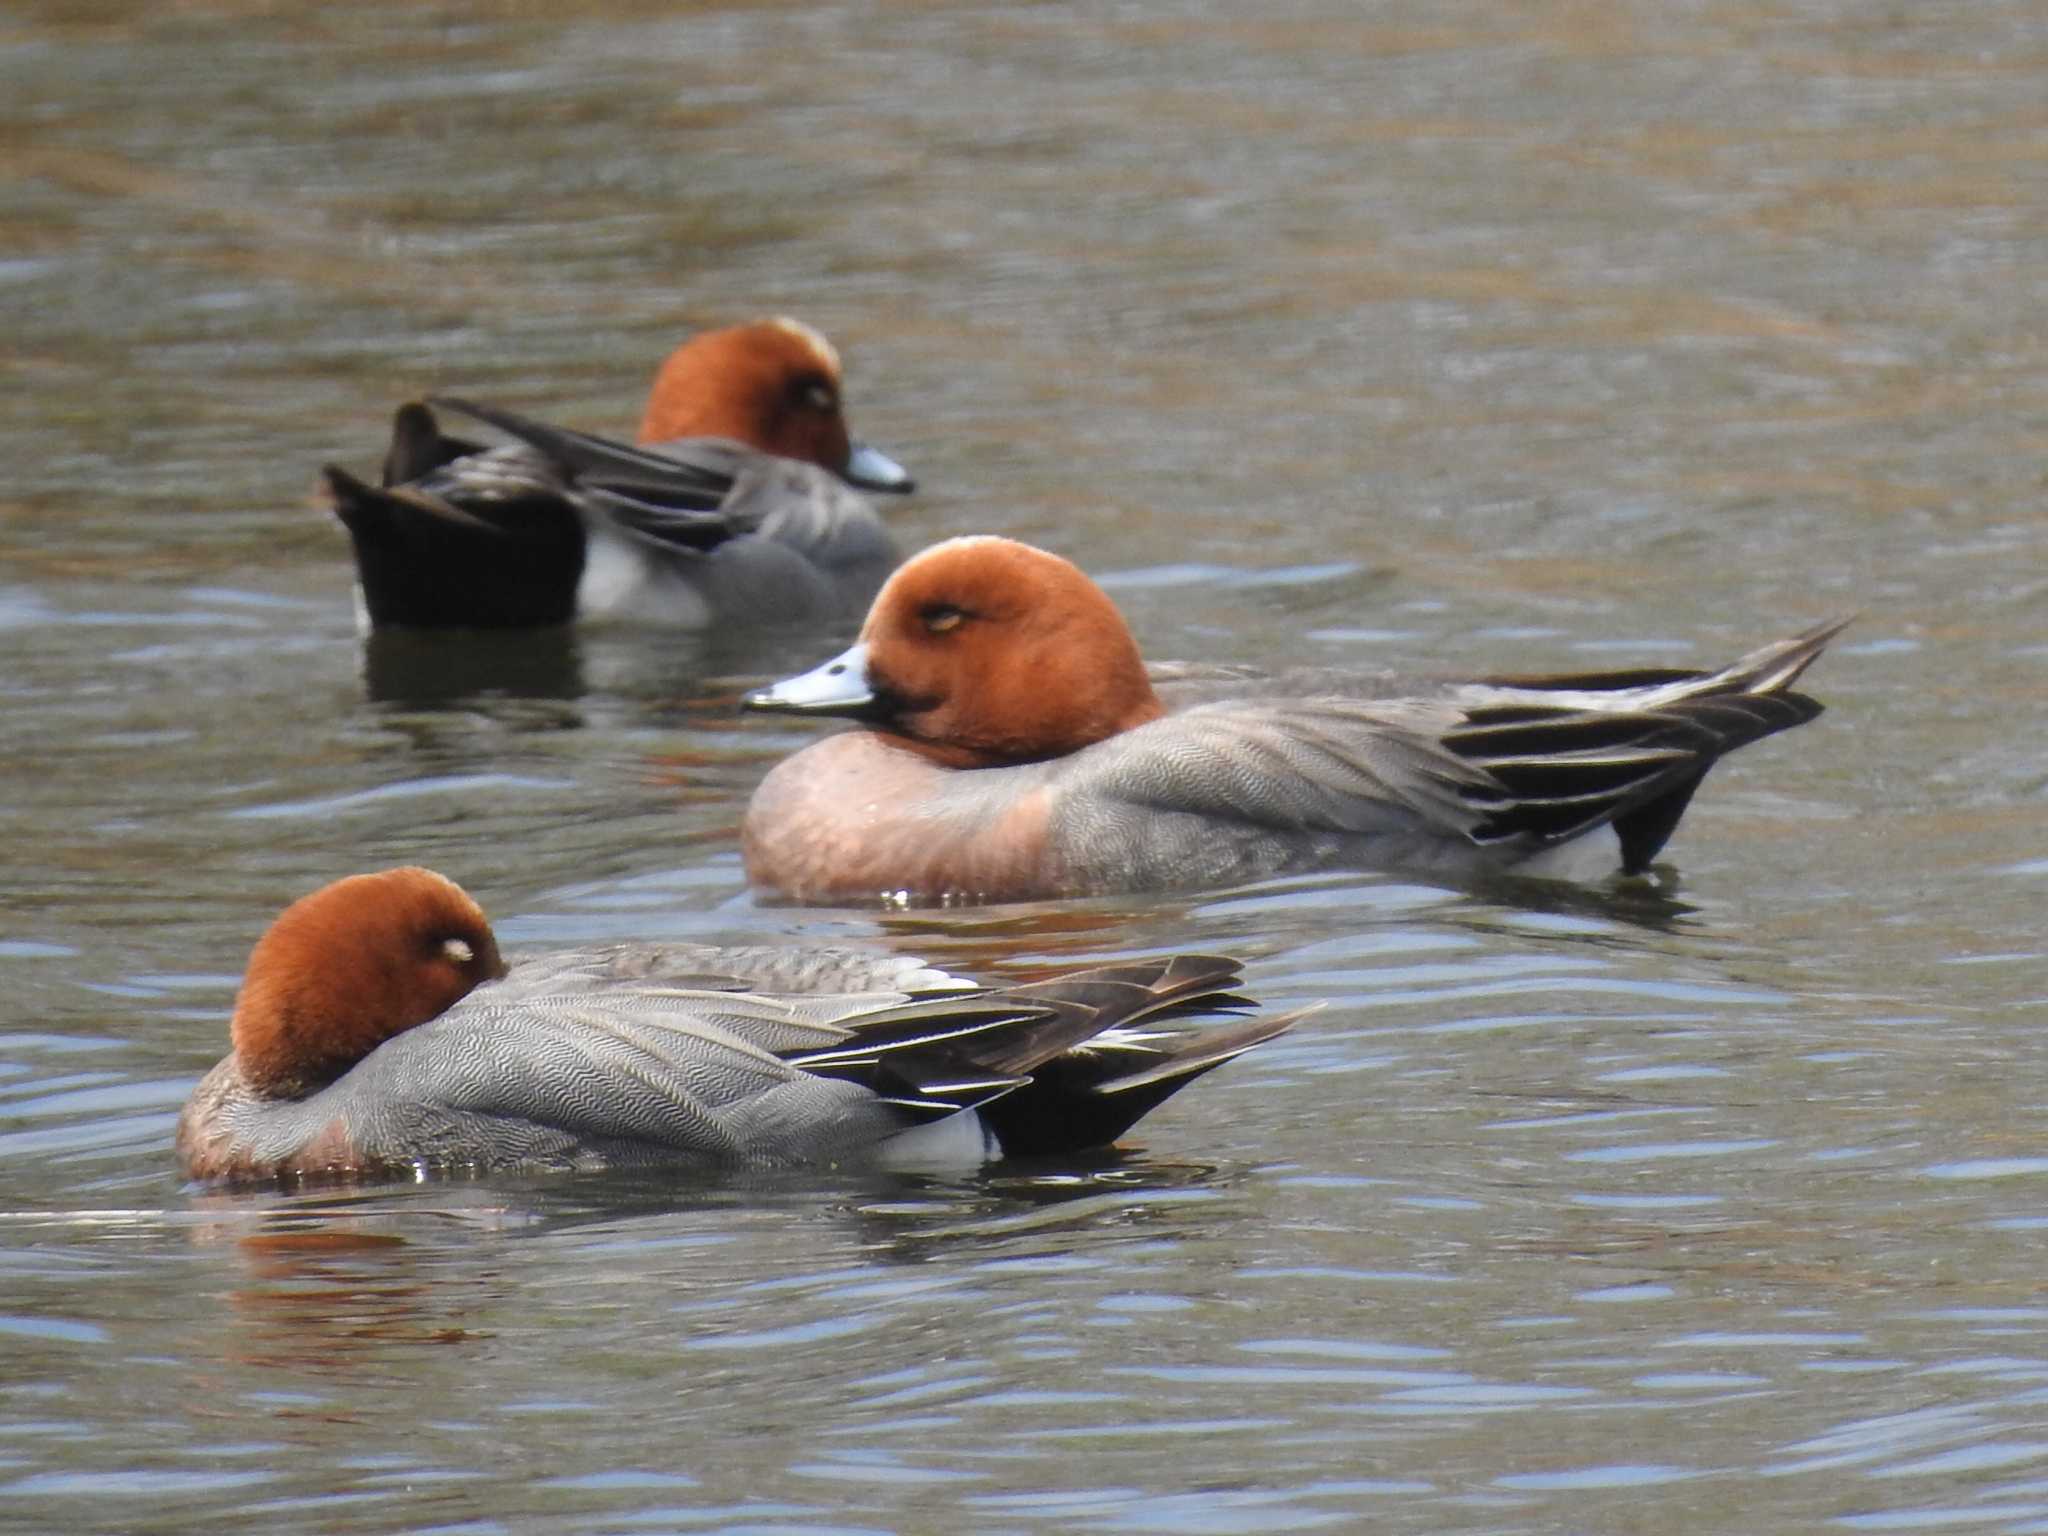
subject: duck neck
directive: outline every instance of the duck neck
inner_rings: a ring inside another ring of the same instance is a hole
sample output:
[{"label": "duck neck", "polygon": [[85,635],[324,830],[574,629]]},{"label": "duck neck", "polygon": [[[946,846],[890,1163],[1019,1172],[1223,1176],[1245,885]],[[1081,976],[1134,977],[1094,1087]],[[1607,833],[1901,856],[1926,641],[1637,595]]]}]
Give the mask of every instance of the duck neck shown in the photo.
[{"label": "duck neck", "polygon": [[1136,692],[1110,706],[1078,713],[1060,704],[1038,721],[1019,721],[1007,729],[967,728],[948,722],[929,735],[919,729],[917,717],[901,717],[882,726],[880,732],[895,744],[939,766],[960,769],[1019,766],[1063,758],[1162,717],[1167,712],[1141,676]]}]

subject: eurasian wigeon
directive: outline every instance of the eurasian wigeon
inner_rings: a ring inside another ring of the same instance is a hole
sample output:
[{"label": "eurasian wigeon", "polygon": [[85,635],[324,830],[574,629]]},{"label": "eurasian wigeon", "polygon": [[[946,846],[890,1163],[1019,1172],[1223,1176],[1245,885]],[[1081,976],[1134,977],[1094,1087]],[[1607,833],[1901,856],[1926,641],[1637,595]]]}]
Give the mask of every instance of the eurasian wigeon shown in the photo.
[{"label": "eurasian wigeon", "polygon": [[1712,672],[1658,669],[1438,682],[1328,669],[1266,675],[1250,668],[1147,666],[1107,596],[1066,559],[1011,540],[978,535],[937,544],[900,567],[878,595],[854,647],[817,669],[747,696],[751,709],[852,717],[870,726],[811,745],[773,768],[752,799],[742,829],[746,871],[757,888],[802,901],[981,901],[1213,886],[1317,867],[1422,867],[1456,874],[1521,866],[1527,873],[1586,873],[1580,853],[1602,833],[1607,866],[1640,873],[1661,849],[1707,770],[1728,750],[1815,718],[1822,706],[1790,687],[1843,624],[1823,624]]},{"label": "eurasian wigeon", "polygon": [[330,464],[323,473],[333,510],[351,535],[362,626],[506,628],[617,618],[696,630],[725,624],[814,622],[856,615],[900,558],[874,508],[850,487],[907,493],[915,483],[895,460],[850,438],[842,407],[840,358],[825,337],[798,321],[781,318],[699,334],[666,359],[651,393],[638,447],[546,426],[506,410],[442,401],[519,439],[498,449],[444,434],[424,403],[399,408],[379,489]]},{"label": "eurasian wigeon", "polygon": [[1108,965],[1021,985],[985,989],[907,959],[768,947],[615,946],[548,953],[507,966],[480,907],[451,880],[419,867],[344,878],[290,905],[255,945],[231,1022],[232,1052],[197,1085],[177,1125],[176,1152],[187,1177],[226,1181],[425,1175],[432,1172],[673,1165],[754,1169],[862,1159],[923,1166],[1102,1147],[1191,1080],[1285,1030],[1293,1018],[1244,1018],[1206,1029],[1181,1022],[1198,1011],[1245,1012],[1236,961],[1195,955]]}]

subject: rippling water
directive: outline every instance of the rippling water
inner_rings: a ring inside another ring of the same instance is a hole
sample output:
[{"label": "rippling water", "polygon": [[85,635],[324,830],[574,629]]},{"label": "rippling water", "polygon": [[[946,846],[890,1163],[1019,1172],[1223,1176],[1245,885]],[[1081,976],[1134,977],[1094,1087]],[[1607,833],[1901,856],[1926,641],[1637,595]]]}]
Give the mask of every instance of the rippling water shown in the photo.
[{"label": "rippling water", "polygon": [[[2048,455],[2048,35],[2031,5],[1168,5],[1096,9],[938,4],[279,8],[18,5],[1,48],[0,819],[14,873],[0,899],[0,1526],[42,1529],[466,1531],[2048,1530],[2048,1126],[2044,1126],[2044,468]],[[356,642],[343,539],[309,498],[321,462],[374,463],[393,403],[441,387],[623,432],[654,362],[682,330],[771,310],[813,320],[848,354],[855,426],[918,469],[905,542],[988,529],[1052,544],[1104,575],[1152,655],[1477,668],[1711,662],[1833,612],[1863,617],[1810,678],[1829,715],[1717,769],[1648,889],[1327,876],[1197,896],[888,915],[755,906],[731,840],[744,794],[807,729],[733,715],[741,688],[824,655],[835,636],[718,644],[633,634]],[[572,1179],[231,1198],[182,1188],[167,1155],[177,1105],[214,1058],[248,943],[284,901],[340,873],[408,860],[447,869],[485,900],[509,942],[761,935],[862,942],[998,975],[1175,946],[1242,953],[1260,998],[1324,1011],[1163,1109],[1114,1157],[951,1180],[833,1175],[745,1184]]]}]

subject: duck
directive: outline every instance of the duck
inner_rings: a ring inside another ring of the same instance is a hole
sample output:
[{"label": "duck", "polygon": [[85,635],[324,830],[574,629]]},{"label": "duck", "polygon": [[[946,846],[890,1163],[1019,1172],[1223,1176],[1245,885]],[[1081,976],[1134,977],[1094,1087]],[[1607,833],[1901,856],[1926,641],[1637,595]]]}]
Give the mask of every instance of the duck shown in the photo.
[{"label": "duck", "polygon": [[507,961],[479,904],[451,878],[410,865],[336,880],[286,907],[254,945],[230,1021],[230,1051],[195,1087],[175,1129],[175,1156],[185,1177],[208,1184],[294,1183],[630,1167],[736,1171],[854,1163],[947,1168],[1007,1157],[1055,1157],[1108,1146],[1151,1110],[1198,1077],[1287,1030],[1300,1014],[1263,1018],[1239,992],[1243,968],[1232,958],[1186,954],[1102,964],[1020,984],[980,985],[909,958],[830,948],[620,944],[548,951]]},{"label": "duck", "polygon": [[851,649],[812,670],[745,695],[748,710],[854,719],[862,726],[809,745],[775,765],[752,795],[740,829],[747,879],[770,900],[928,905],[1211,888],[1326,867],[1414,869],[1467,877],[1498,871],[1573,878],[1608,870],[1641,875],[1664,846],[1707,772],[1726,752],[1816,718],[1823,706],[1791,687],[1848,619],[1820,624],[1710,672],[1661,668],[1441,681],[1325,667],[1270,673],[1243,666],[1148,665],[1108,595],[1065,557],[1006,538],[979,534],[938,543],[904,563],[881,589]]},{"label": "duck", "polygon": [[[509,410],[459,399],[408,402],[399,407],[377,486],[332,463],[321,470],[325,497],[353,545],[358,628],[529,628],[608,620],[696,631],[736,624],[811,624],[856,619],[901,555],[886,526],[859,489],[902,495],[916,488],[913,476],[887,453],[851,439],[843,413],[840,355],[822,334],[797,319],[778,317],[701,333],[674,350],[657,373],[636,445],[547,425]],[[434,404],[502,431],[515,441],[496,447],[443,431]]]}]

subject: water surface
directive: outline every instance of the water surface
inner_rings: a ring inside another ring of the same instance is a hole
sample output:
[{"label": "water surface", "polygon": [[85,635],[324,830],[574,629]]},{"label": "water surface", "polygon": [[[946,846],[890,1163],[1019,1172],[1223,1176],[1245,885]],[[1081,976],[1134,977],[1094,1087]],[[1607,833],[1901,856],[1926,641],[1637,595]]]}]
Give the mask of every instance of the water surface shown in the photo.
[{"label": "water surface", "polygon": [[[0,1525],[36,1529],[463,1531],[2048,1530],[2048,1137],[2044,1137],[2043,468],[2048,449],[2048,33],[2021,3],[1872,11],[1844,4],[1014,7],[948,4],[118,9],[54,2],[15,7],[0,52],[0,334],[0,821],[13,873],[0,902]],[[374,464],[393,404],[445,387],[599,430],[627,431],[653,363],[683,330],[771,310],[800,314],[841,343],[856,426],[918,469],[904,541],[999,530],[1062,549],[1105,578],[1151,655],[1478,669],[1708,663],[1832,613],[1863,615],[1811,678],[1830,713],[1717,769],[1648,890],[1334,875],[1194,896],[900,915],[763,906],[747,897],[731,838],[746,791],[809,727],[734,716],[740,689],[826,655],[838,635],[713,643],[634,633],[358,644],[343,537],[310,497],[320,463]],[[512,943],[759,936],[854,941],[1002,976],[1171,947],[1239,952],[1261,999],[1326,1009],[1150,1118],[1119,1156],[948,1180],[829,1175],[755,1183],[578,1179],[230,1197],[181,1187],[167,1157],[177,1105],[220,1050],[239,966],[268,915],[325,879],[402,861],[434,864],[477,892]]]}]

